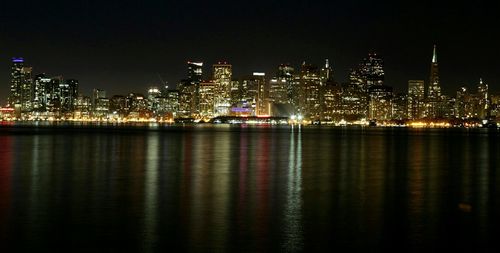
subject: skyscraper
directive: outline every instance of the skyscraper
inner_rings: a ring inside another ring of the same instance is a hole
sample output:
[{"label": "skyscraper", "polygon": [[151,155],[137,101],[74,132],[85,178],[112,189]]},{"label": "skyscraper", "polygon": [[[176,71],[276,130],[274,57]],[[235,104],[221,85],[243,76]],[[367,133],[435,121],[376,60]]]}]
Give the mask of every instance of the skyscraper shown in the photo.
[{"label": "skyscraper", "polygon": [[215,115],[228,115],[229,109],[231,106],[230,102],[231,98],[231,92],[232,70],[232,66],[226,62],[220,62],[213,65],[213,80],[215,84],[214,90],[215,98],[214,96],[215,110]]},{"label": "skyscraper", "polygon": [[425,87],[424,80],[408,80],[408,119],[419,119],[424,117],[425,107]]},{"label": "skyscraper", "polygon": [[202,72],[203,62],[193,62],[189,61],[188,64],[188,79],[192,81],[192,82],[199,83],[202,81]]},{"label": "skyscraper", "polygon": [[39,74],[35,76],[34,86],[34,90],[33,107],[34,111],[39,112],[44,112],[46,111],[47,99],[47,91],[48,91],[50,87],[51,79],[45,76],[47,75],[44,74]]},{"label": "skyscraper", "polygon": [[441,90],[439,76],[439,71],[437,58],[436,45],[434,45],[432,61],[431,63],[430,76],[429,84],[427,92],[427,116],[431,118],[435,118],[441,116],[440,104]]},{"label": "skyscraper", "polygon": [[312,121],[320,120],[321,114],[322,105],[321,94],[321,83],[320,73],[319,69],[315,66],[308,64],[304,62],[301,67],[300,78],[300,88],[298,106],[299,110],[298,112],[308,119]]},{"label": "skyscraper", "polygon": [[441,94],[441,90],[439,76],[439,70],[437,58],[436,45],[434,45],[432,61],[431,65],[430,74],[429,86],[427,92],[427,97],[430,101],[437,100],[438,100]]},{"label": "skyscraper", "polygon": [[24,67],[24,58],[12,58],[11,75],[11,94],[8,100],[8,104],[12,107],[16,108],[17,110],[25,112],[31,111],[32,107],[33,92],[32,71],[32,67]]},{"label": "skyscraper", "polygon": [[479,118],[483,119],[489,116],[490,105],[489,92],[488,94],[489,87],[488,89],[488,84],[484,83],[482,79],[481,78],[478,87],[478,104],[479,102],[478,114]]}]

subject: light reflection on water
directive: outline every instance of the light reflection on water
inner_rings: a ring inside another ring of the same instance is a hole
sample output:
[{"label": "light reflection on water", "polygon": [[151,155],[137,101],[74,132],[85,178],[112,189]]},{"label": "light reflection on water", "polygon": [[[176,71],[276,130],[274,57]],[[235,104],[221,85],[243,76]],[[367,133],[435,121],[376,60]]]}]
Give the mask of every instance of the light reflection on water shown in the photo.
[{"label": "light reflection on water", "polygon": [[345,248],[356,250],[393,249],[395,240],[402,246],[401,251],[451,247],[490,250],[499,248],[493,237],[499,226],[500,178],[498,171],[500,157],[498,133],[479,130],[446,129],[442,130],[317,128],[309,127],[241,127],[215,126],[168,128],[156,127],[151,132],[146,129],[110,129],[92,128],[7,130],[0,133],[0,238],[4,247],[21,251],[39,250],[134,251],[153,252],[168,248],[176,248],[183,251],[303,251]]}]

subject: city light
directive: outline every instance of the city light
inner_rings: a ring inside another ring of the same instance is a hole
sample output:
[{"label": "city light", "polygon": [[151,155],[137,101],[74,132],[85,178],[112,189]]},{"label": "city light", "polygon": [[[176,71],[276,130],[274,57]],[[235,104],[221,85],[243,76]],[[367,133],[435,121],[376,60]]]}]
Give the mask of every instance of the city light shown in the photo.
[{"label": "city light", "polygon": [[[349,75],[349,83],[340,84],[333,79],[333,70],[327,58],[321,68],[305,62],[296,69],[287,64],[279,64],[277,74],[268,78],[264,72],[254,72],[250,75],[238,78],[233,78],[232,65],[227,62],[220,62],[212,65],[211,80],[203,80],[203,62],[187,62],[188,76],[172,89],[164,83],[148,87],[146,96],[140,93],[108,96],[105,90],[94,88],[90,97],[79,92],[79,81],[58,76],[49,78],[43,74],[32,76],[33,68],[26,65],[24,58],[12,58],[11,91],[7,106],[0,110],[0,119],[12,121],[52,121],[133,122],[188,122],[193,123],[220,122],[268,123],[281,122],[284,117],[289,124],[348,126],[410,127],[414,128],[431,127],[496,127],[500,111],[500,96],[489,94],[488,85],[480,78],[476,94],[463,87],[459,88],[455,97],[447,96],[441,93],[436,45],[432,52],[430,81],[428,85],[422,80],[408,80],[408,93],[396,93],[392,87],[385,84],[384,60],[377,53],[369,53]],[[212,120],[221,117],[254,117],[250,119]]]}]

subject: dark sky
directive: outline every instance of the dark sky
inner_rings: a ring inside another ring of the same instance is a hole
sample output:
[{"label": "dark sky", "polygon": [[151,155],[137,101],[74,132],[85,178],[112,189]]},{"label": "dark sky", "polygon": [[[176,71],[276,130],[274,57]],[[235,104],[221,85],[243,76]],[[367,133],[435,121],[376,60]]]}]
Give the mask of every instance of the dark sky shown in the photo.
[{"label": "dark sky", "polygon": [[376,1],[368,0],[338,1],[262,0],[242,1],[167,1],[125,1],[77,1],[25,1],[0,1],[0,101],[4,102],[9,90],[10,57],[21,56],[34,68],[34,72],[79,79],[82,91],[88,94],[93,87],[106,89],[109,94],[125,94],[132,91],[145,92],[148,86],[159,83],[158,73],[172,85],[186,76],[186,60],[205,61],[204,78],[210,78],[210,65],[219,60],[226,60],[233,64],[234,75],[238,76],[257,71],[274,72],[279,63],[288,63],[298,66],[303,60],[320,65],[328,57],[333,65],[337,81],[346,81],[348,69],[356,65],[369,51],[375,51],[385,57],[386,83],[401,91],[406,87],[408,79],[428,79],[433,44],[437,42],[442,84],[445,92],[450,93],[460,86],[466,85],[472,88],[482,76],[494,91],[500,91],[500,63],[499,8],[489,1],[459,1],[439,3],[435,1]]}]

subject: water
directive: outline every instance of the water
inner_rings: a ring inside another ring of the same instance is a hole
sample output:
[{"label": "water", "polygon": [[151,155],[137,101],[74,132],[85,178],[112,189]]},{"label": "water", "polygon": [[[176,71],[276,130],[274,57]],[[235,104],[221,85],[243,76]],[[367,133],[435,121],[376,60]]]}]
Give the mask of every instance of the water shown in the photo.
[{"label": "water", "polygon": [[368,250],[427,251],[469,249],[475,252],[493,252],[500,249],[496,233],[500,232],[500,135],[497,130],[479,129],[441,129],[280,127],[206,126],[166,127],[86,127],[0,128],[0,251],[47,251],[68,252],[129,251],[156,252],[168,250],[189,251],[274,252]]}]

